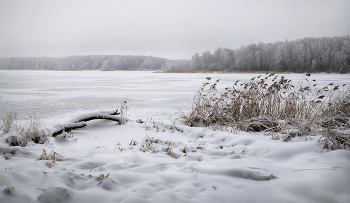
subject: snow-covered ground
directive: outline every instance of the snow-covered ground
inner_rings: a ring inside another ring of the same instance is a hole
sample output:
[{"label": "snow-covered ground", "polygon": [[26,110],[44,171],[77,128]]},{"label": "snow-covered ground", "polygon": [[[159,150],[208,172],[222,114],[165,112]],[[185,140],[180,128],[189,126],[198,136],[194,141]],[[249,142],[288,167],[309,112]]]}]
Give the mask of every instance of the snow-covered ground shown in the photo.
[{"label": "snow-covered ground", "polygon": [[[192,128],[171,122],[180,116],[178,108],[186,113],[190,107],[189,102],[206,77],[221,79],[219,87],[231,86],[237,80],[246,81],[257,75],[245,74],[169,74],[145,72],[111,72],[89,71],[66,72],[46,71],[0,71],[0,117],[4,117],[5,113],[16,111],[21,116],[35,112],[41,119],[47,128],[68,122],[73,118],[82,114],[120,108],[120,102],[125,98],[128,103],[128,123],[118,126],[114,121],[100,120],[88,121],[85,128],[73,130],[73,135],[50,137],[46,144],[30,144],[26,147],[9,147],[5,141],[6,135],[0,135],[0,202],[169,202],[336,202],[350,202],[350,151],[340,150],[333,151],[324,149],[322,143],[318,142],[319,136],[296,138],[289,142],[274,139],[261,133],[231,132],[213,131],[203,128]],[[327,74],[315,74],[310,77],[316,79],[321,86],[333,82],[337,84],[349,83],[349,75]],[[48,155],[52,150],[62,156],[61,161],[37,160],[45,149]],[[298,81],[304,75],[298,74],[286,75],[286,78]],[[137,123],[138,118],[147,123]],[[5,154],[11,158],[5,160]]]}]

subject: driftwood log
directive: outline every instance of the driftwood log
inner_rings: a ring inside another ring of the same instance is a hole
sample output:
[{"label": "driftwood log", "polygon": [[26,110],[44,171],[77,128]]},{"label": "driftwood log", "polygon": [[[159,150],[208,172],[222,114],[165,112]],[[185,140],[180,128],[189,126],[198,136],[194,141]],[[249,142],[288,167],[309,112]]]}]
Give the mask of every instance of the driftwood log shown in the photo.
[{"label": "driftwood log", "polygon": [[118,122],[120,125],[121,121],[120,115],[119,117],[115,115],[119,115],[118,110],[115,111],[104,112],[94,113],[84,114],[71,119],[70,123],[64,124],[59,124],[50,129],[46,129],[45,131],[45,135],[55,137],[60,134],[64,132],[68,132],[72,130],[85,127],[88,124],[85,122],[98,119],[104,119]]},{"label": "driftwood log", "polygon": [[57,137],[55,136],[59,135],[64,132],[68,132],[75,129],[81,128],[86,126],[88,125],[84,122],[80,122],[80,123],[61,124],[55,125],[54,128],[55,129],[54,131],[49,133],[47,136]]}]

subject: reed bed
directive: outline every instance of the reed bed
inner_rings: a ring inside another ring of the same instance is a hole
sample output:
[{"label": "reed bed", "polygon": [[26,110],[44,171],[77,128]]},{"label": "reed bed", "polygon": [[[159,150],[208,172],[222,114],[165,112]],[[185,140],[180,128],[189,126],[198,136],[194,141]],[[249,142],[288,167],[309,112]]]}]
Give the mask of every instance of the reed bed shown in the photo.
[{"label": "reed bed", "polygon": [[[296,135],[312,135],[320,133],[326,138],[327,148],[337,148],[336,139],[331,138],[338,133],[331,133],[334,129],[343,131],[342,148],[350,148],[348,133],[350,125],[350,88],[348,84],[336,85],[331,83],[323,87],[318,87],[316,80],[310,79],[311,74],[306,74],[297,84],[293,85],[292,81],[284,76],[278,76],[274,74],[267,74],[254,77],[249,81],[241,83],[237,80],[232,87],[228,87],[222,90],[218,90],[217,86],[221,79],[211,82],[211,78],[208,76],[194,96],[192,104],[192,109],[188,115],[183,114],[181,120],[186,124],[190,126],[199,126],[210,127],[215,130],[216,129],[230,128],[236,130],[253,131],[276,132],[273,136],[283,133],[287,136],[282,139],[286,141]],[[301,133],[294,133],[297,131]]]}]

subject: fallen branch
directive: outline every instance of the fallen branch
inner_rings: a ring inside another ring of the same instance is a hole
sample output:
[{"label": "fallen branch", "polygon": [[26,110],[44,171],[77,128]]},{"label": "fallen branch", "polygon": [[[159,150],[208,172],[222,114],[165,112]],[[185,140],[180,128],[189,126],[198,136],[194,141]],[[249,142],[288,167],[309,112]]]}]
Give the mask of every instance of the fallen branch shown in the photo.
[{"label": "fallen branch", "polygon": [[89,121],[99,119],[103,119],[115,121],[120,123],[121,121],[121,120],[120,116],[116,116],[102,113],[91,113],[87,114],[84,114],[76,117],[71,120],[72,123],[76,123]]},{"label": "fallen branch", "polygon": [[56,137],[58,135],[64,132],[68,132],[75,129],[82,128],[88,125],[84,122],[80,122],[78,123],[61,124],[55,125],[53,128],[55,129],[52,131],[50,131],[48,135],[46,134],[48,136]]},{"label": "fallen branch", "polygon": [[86,122],[89,121],[98,119],[102,119],[114,121],[118,122],[120,125],[121,121],[121,117],[115,115],[119,115],[118,110],[114,111],[109,111],[93,113],[84,114],[76,117],[70,120],[70,123],[64,124],[59,124],[50,129],[46,129],[45,131],[45,135],[55,137],[60,134],[64,132],[69,132],[69,131],[87,126]]}]

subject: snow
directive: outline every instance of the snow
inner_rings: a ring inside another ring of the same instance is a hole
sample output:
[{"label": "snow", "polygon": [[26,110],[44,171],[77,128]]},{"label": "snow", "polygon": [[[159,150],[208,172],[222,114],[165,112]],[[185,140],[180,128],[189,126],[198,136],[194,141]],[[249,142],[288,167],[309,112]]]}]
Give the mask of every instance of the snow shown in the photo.
[{"label": "snow", "polygon": [[[324,149],[319,136],[295,138],[288,142],[272,139],[262,133],[214,131],[200,127],[195,128],[176,124],[172,121],[181,115],[177,108],[187,112],[189,107],[188,102],[207,76],[220,80],[222,87],[231,85],[238,79],[242,81],[247,80],[256,75],[206,74],[166,74],[146,72],[104,72],[94,71],[64,72],[42,71],[0,71],[0,113],[2,118],[6,112],[15,110],[21,115],[35,111],[48,129],[56,130],[90,116],[111,113],[120,106],[121,99],[126,98],[128,108],[128,122],[122,126],[115,121],[103,119],[86,121],[87,126],[72,131],[73,135],[63,134],[56,137],[49,137],[49,142],[42,144],[31,144],[24,147],[9,147],[6,141],[7,134],[0,136],[0,202],[240,202],[350,202],[350,151]],[[349,83],[347,75],[329,74],[312,75],[320,84],[337,83]],[[64,158],[60,160],[36,160],[43,154],[43,148],[48,155],[52,150]],[[299,73],[285,76],[295,81],[302,77]]]}]

